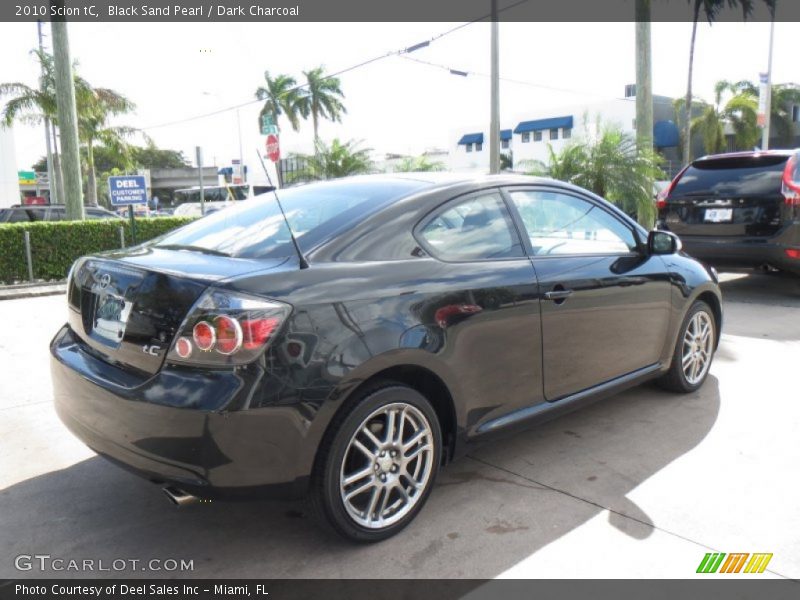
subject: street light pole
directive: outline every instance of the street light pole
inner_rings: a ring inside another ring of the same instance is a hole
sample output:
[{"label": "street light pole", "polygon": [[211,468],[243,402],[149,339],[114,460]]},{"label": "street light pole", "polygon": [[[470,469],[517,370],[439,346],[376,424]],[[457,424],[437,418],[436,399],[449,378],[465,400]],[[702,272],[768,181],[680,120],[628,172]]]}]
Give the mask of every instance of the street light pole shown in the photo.
[{"label": "street light pole", "polygon": [[[55,72],[56,95],[59,127],[61,136],[61,159],[64,181],[64,201],[66,208],[66,219],[71,220],[84,220],[84,213],[78,132],[77,113],[74,83],[66,20],[53,20],[51,24]],[[55,2],[63,8],[63,1]]]},{"label": "street light pole", "polygon": [[490,165],[490,174],[496,174],[500,172],[500,158],[499,145],[500,143],[499,108],[499,28],[497,6],[497,0],[492,0],[491,5],[491,107],[489,139]]},{"label": "street light pole", "polygon": [[764,126],[762,132],[761,150],[768,150],[769,146],[771,113],[772,62],[775,18],[773,12],[770,28],[768,63],[765,97]]}]

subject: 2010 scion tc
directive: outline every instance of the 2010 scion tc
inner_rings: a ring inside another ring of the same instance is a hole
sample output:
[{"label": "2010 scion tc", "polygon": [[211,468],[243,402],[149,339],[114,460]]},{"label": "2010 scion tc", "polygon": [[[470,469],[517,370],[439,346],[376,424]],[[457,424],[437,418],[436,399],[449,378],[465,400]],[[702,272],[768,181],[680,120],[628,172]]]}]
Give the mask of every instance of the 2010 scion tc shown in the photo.
[{"label": "2010 scion tc", "polygon": [[340,534],[358,541],[375,541],[394,535],[416,517],[431,491],[439,468],[478,442],[523,427],[654,377],[676,392],[692,392],[704,384],[722,328],[721,299],[715,273],[682,253],[673,233],[645,230],[605,200],[574,186],[543,179],[514,176],[481,177],[415,174],[358,177],[281,190],[286,219],[272,194],[245,201],[137,247],[79,259],[68,277],[68,321],[51,342],[52,372],[57,411],[64,423],[93,450],[162,486],[179,505],[195,498],[268,495],[307,496],[318,514]]}]

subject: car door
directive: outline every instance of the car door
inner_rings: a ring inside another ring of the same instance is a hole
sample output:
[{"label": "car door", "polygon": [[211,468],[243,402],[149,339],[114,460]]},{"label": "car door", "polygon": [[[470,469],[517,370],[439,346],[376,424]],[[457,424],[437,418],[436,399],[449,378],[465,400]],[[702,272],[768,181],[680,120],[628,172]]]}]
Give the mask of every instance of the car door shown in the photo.
[{"label": "car door", "polygon": [[442,282],[441,293],[430,294],[419,310],[430,331],[440,332],[442,336],[438,343],[442,357],[456,374],[465,395],[464,402],[468,428],[473,431],[492,419],[544,401],[541,383],[541,337],[536,276],[500,190],[490,189],[456,198],[433,211],[416,227],[415,236],[427,253],[438,260],[430,263],[432,279]]},{"label": "car door", "polygon": [[661,257],[644,254],[631,225],[599,201],[562,188],[536,187],[507,189],[511,205],[527,234],[530,255],[539,281],[542,336],[544,396],[550,402],[658,363],[663,349],[669,322],[669,283]]}]

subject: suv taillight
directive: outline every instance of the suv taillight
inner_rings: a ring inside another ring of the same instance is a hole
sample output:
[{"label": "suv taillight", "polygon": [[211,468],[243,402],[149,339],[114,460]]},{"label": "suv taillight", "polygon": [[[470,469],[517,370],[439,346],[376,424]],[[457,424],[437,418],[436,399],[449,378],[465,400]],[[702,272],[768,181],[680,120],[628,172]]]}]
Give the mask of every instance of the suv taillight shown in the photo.
[{"label": "suv taillight", "polygon": [[788,160],[783,174],[782,183],[782,191],[784,198],[785,204],[792,206],[800,206],[800,182],[794,181],[794,172],[797,166],[797,155],[792,155]]},{"label": "suv taillight", "polygon": [[167,356],[167,361],[184,364],[211,366],[225,366],[247,364],[261,355],[291,312],[291,307],[284,303],[244,294],[212,288],[204,293],[192,309],[182,325]]},{"label": "suv taillight", "polygon": [[690,165],[687,165],[682,168],[668,186],[658,193],[656,201],[656,205],[658,210],[666,209],[667,205],[667,199],[673,190],[679,180]]}]

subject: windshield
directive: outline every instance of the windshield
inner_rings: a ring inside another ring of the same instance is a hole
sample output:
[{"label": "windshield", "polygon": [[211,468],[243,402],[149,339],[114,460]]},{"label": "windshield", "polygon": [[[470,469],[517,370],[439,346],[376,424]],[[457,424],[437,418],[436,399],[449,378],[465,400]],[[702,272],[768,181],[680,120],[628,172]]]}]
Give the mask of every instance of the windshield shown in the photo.
[{"label": "windshield", "polygon": [[[214,213],[166,235],[155,242],[155,246],[176,249],[182,249],[245,258],[289,256],[293,253],[290,235],[273,194],[267,193],[252,199],[243,201]],[[280,191],[279,196],[293,231],[302,250],[307,250],[327,236],[347,226],[396,199],[409,194],[425,186],[424,182],[398,179],[375,181],[341,181],[312,184]]]}]

